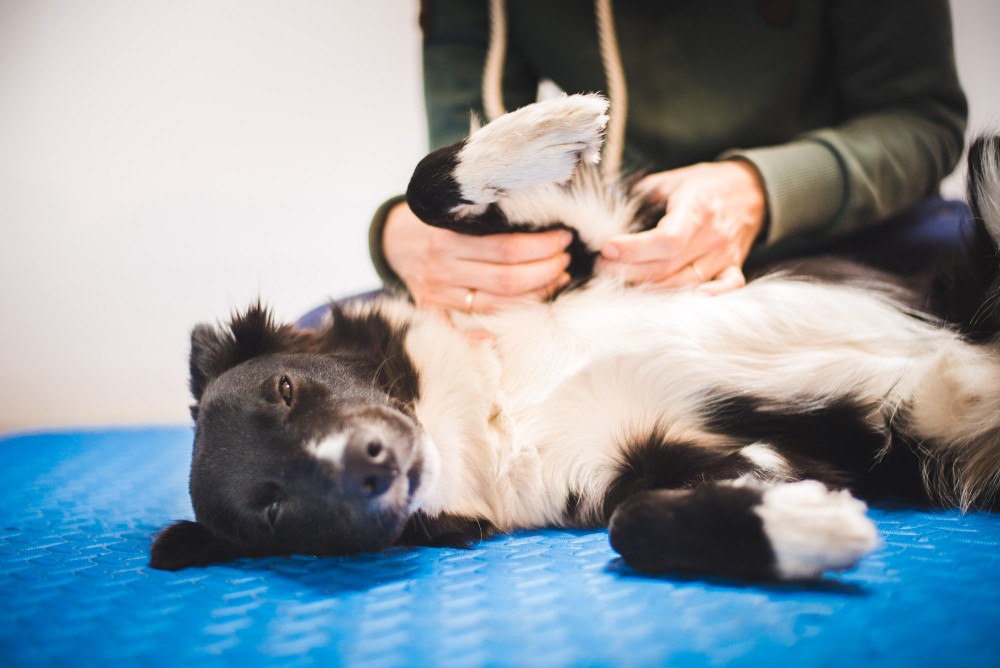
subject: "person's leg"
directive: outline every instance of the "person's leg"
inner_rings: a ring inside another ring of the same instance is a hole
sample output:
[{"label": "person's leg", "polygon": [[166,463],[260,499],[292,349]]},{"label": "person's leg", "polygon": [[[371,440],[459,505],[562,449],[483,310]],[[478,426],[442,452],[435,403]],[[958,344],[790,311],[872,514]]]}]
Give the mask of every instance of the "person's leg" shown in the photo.
[{"label": "person's leg", "polygon": [[972,219],[970,210],[964,202],[933,197],[906,210],[884,224],[843,239],[832,247],[829,252],[858,260],[884,270],[899,274],[915,274],[960,255],[964,250],[968,234],[972,229]]},{"label": "person's leg", "polygon": [[[330,308],[328,304],[324,304],[316,307],[301,316],[295,323],[295,327],[299,329],[315,329],[321,325]],[[355,301],[369,301],[384,293],[385,289],[379,289],[350,296],[340,299],[334,301],[334,303],[343,304]]]}]

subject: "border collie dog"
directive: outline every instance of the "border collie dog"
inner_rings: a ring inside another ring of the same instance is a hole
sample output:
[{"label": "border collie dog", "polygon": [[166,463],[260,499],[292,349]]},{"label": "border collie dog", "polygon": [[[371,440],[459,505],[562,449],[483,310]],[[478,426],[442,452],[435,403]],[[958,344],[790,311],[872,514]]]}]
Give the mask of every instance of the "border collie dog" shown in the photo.
[{"label": "border collie dog", "polygon": [[[195,426],[190,492],[196,518],[163,528],[152,545],[151,566],[171,570],[245,557],[297,553],[328,555],[376,551],[395,545],[465,546],[497,532],[540,527],[609,527],[611,545],[632,568],[645,572],[688,572],[744,578],[806,579],[853,566],[880,543],[862,499],[893,497],[966,509],[1000,506],[1000,261],[1000,138],[980,139],[970,148],[970,198],[976,225],[967,258],[919,288],[866,268],[825,260],[778,269],[720,297],[704,297],[689,289],[654,290],[592,275],[597,250],[609,236],[649,227],[645,207],[620,184],[604,185],[595,172],[608,106],[602,97],[573,95],[524,107],[474,131],[465,141],[429,155],[417,166],[406,196],[412,209],[429,224],[473,234],[573,226],[573,282],[554,298],[483,316],[455,312],[452,324],[396,295],[332,306],[323,325],[311,331],[275,323],[260,304],[234,316],[226,327],[199,326],[193,331],[190,364]],[[492,338],[470,337],[462,329],[488,329]]]}]

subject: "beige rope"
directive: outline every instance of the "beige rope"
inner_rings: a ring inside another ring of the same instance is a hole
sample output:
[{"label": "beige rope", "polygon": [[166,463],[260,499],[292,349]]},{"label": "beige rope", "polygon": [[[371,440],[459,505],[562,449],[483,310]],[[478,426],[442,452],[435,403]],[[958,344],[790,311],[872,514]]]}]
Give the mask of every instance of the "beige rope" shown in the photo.
[{"label": "beige rope", "polygon": [[[606,181],[616,180],[619,176],[624,148],[624,139],[627,115],[627,86],[621,59],[610,0],[595,0],[595,10],[600,52],[607,85],[610,107],[602,165],[602,175]],[[483,73],[482,90],[483,105],[487,120],[491,121],[505,113],[502,87],[503,71],[507,45],[507,20],[505,0],[490,0],[490,34],[487,55]]]},{"label": "beige rope", "polygon": [[621,59],[610,0],[595,0],[595,8],[601,57],[608,88],[609,108],[609,120],[606,130],[606,140],[601,168],[602,174],[606,182],[616,180],[619,176],[624,148],[624,138],[628,106],[626,81]]},{"label": "beige rope", "polygon": [[483,106],[487,121],[491,121],[506,113],[504,108],[502,86],[503,73],[507,42],[507,33],[505,0],[490,0],[490,33],[488,50],[483,73],[482,90]]}]

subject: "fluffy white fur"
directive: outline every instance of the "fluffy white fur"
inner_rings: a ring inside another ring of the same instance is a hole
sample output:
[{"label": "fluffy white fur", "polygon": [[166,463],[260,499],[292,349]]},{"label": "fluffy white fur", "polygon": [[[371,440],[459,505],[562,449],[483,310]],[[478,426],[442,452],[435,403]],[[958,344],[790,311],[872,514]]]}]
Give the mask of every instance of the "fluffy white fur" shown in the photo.
[{"label": "fluffy white fur", "polygon": [[[607,123],[607,100],[597,95],[576,95],[534,104],[500,117],[472,134],[458,154],[458,164],[454,175],[459,184],[462,197],[470,203],[452,211],[458,215],[479,214],[486,206],[514,195],[529,196],[538,188],[549,190],[551,185],[568,183],[581,162],[595,164],[599,161],[604,128]],[[548,218],[523,218],[539,222]]]},{"label": "fluffy white fur", "polygon": [[[424,376],[417,413],[447,463],[464,471],[442,471],[442,487],[428,497],[429,508],[486,517],[501,527],[546,525],[561,520],[562,489],[578,490],[586,503],[600,504],[625,434],[645,434],[658,426],[669,425],[668,437],[711,439],[693,419],[705,397],[725,390],[770,397],[777,407],[808,398],[819,406],[832,397],[851,396],[871,409],[873,427],[902,409],[920,418],[913,422],[914,437],[938,439],[956,449],[977,438],[1000,404],[1000,364],[989,350],[964,343],[954,333],[907,316],[879,296],[849,287],[807,283],[773,278],[714,299],[687,292],[653,293],[601,281],[550,304],[532,304],[500,316],[475,318],[475,323],[494,333],[494,342],[471,341],[430,315],[418,313],[406,349]],[[777,478],[781,477],[781,464],[776,453],[768,453]],[[767,452],[762,444],[754,457],[759,460]],[[454,507],[455,499],[474,507]],[[983,418],[969,421],[969,410]]]},{"label": "fluffy white fur", "polygon": [[[982,440],[995,438],[1000,400],[1000,360],[993,350],[968,344],[950,330],[908,314],[884,294],[854,286],[823,284],[774,275],[713,299],[685,290],[668,293],[625,287],[611,279],[599,279],[550,303],[529,303],[498,316],[454,316],[458,325],[491,331],[493,342],[472,341],[429,314],[414,312],[406,348],[422,375],[417,413],[442,469],[426,495],[425,509],[486,518],[501,529],[550,525],[562,522],[566,489],[580,496],[579,513],[599,522],[604,494],[613,478],[624,440],[660,429],[666,438],[693,439],[711,448],[714,439],[696,417],[706,397],[727,393],[765,397],[776,407],[814,403],[818,408],[835,398],[851,397],[867,409],[876,430],[901,413],[911,416],[909,437],[937,441],[943,449],[983,451]],[[597,249],[606,238],[629,230],[636,204],[613,186],[603,187],[593,168],[606,120],[606,102],[597,96],[574,96],[534,105],[510,114],[476,131],[464,145],[455,174],[463,195],[478,211],[496,201],[510,221],[542,225],[569,218],[588,247]],[[877,544],[863,506],[846,493],[830,494],[819,482],[775,486],[759,513],[776,545],[783,576],[810,577],[825,569],[847,567]],[[762,469],[753,478],[778,483],[789,478],[785,461],[764,442],[744,448],[744,455]],[[936,489],[940,497],[966,507],[998,482],[971,475],[960,490]]]},{"label": "fluffy white fur", "polygon": [[879,547],[880,541],[875,525],[866,517],[866,505],[845,491],[832,492],[816,481],[800,481],[776,486],[764,492],[762,504],[754,510],[762,520],[776,558],[776,569],[782,579],[813,579],[826,571],[850,568],[862,557]]}]

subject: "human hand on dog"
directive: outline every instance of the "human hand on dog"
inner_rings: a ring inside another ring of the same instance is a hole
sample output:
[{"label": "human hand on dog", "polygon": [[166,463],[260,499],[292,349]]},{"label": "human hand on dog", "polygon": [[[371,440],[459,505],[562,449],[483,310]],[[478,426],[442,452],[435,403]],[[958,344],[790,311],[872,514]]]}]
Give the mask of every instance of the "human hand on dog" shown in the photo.
[{"label": "human hand on dog", "polygon": [[742,267],[751,247],[763,228],[766,212],[766,197],[756,170],[748,162],[733,160],[700,164],[648,175],[634,186],[633,193],[653,201],[666,203],[666,214],[653,229],[639,233],[612,237],[602,247],[598,271],[623,278],[628,283],[644,283],[667,287],[676,287],[699,284],[698,290],[713,295],[741,287],[746,283]]},{"label": "human hand on dog", "polygon": [[563,229],[537,233],[518,233],[481,236],[469,236],[425,224],[403,203],[390,210],[383,233],[383,246],[387,262],[405,284],[417,305],[423,308],[452,309],[474,313],[490,313],[521,302],[526,298],[541,300],[567,284],[570,278],[566,271],[570,259],[566,249],[573,236]]}]

